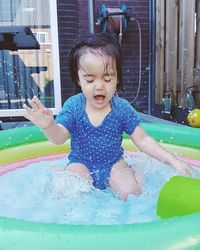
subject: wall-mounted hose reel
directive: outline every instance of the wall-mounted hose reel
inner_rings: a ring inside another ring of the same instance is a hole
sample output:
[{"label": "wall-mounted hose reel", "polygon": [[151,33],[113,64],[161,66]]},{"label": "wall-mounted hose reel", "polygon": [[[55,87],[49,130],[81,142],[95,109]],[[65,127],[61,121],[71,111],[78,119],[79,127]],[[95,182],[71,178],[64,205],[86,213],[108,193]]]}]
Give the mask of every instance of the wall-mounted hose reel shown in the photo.
[{"label": "wall-mounted hose reel", "polygon": [[96,24],[99,26],[102,32],[114,32],[119,38],[119,40],[120,44],[122,40],[122,36],[127,28],[128,24],[129,17],[127,13],[126,6],[124,3],[120,8],[109,8],[104,4],[102,4],[100,10],[100,16],[98,19]]},{"label": "wall-mounted hose reel", "polygon": [[126,30],[128,26],[128,22],[134,22],[137,24],[139,36],[139,63],[138,82],[138,86],[136,95],[132,101],[130,102],[134,107],[134,104],[139,95],[139,94],[141,87],[141,29],[139,21],[133,17],[128,15],[126,5],[122,4],[120,8],[109,8],[104,4],[102,4],[100,8],[99,17],[96,23],[96,25],[100,27],[100,31],[103,32],[112,32],[116,34],[118,36],[120,45],[122,42],[122,37]]}]

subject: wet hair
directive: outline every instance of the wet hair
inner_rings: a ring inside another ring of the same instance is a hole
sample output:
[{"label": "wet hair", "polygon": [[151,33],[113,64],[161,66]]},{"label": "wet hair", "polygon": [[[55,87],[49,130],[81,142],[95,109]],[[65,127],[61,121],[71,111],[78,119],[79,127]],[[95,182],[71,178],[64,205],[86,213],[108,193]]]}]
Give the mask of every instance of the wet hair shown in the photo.
[{"label": "wet hair", "polygon": [[81,88],[78,84],[79,79],[78,74],[79,66],[79,61],[80,57],[89,51],[90,52],[95,53],[95,50],[100,54],[104,56],[108,56],[115,60],[116,62],[117,78],[117,90],[124,90],[124,87],[122,79],[122,61],[121,50],[120,45],[117,38],[115,34],[104,32],[100,33],[94,33],[96,34],[89,33],[81,35],[69,52],[69,72],[72,80],[75,85],[75,93],[81,92]]}]

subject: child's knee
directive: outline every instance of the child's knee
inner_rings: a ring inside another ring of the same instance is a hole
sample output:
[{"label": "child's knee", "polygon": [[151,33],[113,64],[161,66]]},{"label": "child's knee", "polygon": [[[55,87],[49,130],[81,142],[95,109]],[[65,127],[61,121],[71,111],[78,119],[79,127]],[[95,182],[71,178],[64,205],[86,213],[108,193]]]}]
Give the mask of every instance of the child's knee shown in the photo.
[{"label": "child's knee", "polygon": [[121,191],[120,196],[125,200],[127,200],[130,195],[135,195],[137,196],[141,194],[141,186],[139,184],[135,184],[135,185],[125,189]]},{"label": "child's knee", "polygon": [[140,183],[137,183],[134,188],[134,195],[140,195],[142,191],[142,185],[141,187]]},{"label": "child's knee", "polygon": [[61,198],[74,197],[80,194],[81,193],[89,192],[91,190],[92,186],[92,184],[90,180],[83,178],[74,173],[69,171],[65,169],[66,170],[57,171],[53,171],[52,173],[51,182],[50,184],[52,188],[52,195],[57,198]]}]

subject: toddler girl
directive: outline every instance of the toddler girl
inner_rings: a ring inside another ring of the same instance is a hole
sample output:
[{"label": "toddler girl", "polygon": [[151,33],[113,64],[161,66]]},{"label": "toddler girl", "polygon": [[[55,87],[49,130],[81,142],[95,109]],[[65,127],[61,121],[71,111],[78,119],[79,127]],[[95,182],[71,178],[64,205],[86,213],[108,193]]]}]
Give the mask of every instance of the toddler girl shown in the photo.
[{"label": "toddler girl", "polygon": [[120,46],[116,37],[109,33],[98,33],[96,34],[86,34],[80,37],[71,50],[69,56],[69,71],[76,90],[79,93],[69,98],[64,104],[62,109],[55,120],[51,111],[43,106],[39,99],[35,96],[29,102],[31,107],[24,105],[26,112],[24,116],[37,126],[41,128],[49,140],[56,144],[63,144],[67,139],[70,134],[71,138],[71,151],[69,155],[69,163],[66,169],[81,177],[92,181],[94,186],[100,189],[104,189],[109,186],[113,191],[118,193],[120,197],[126,200],[129,194],[139,195],[141,188],[141,182],[139,176],[127,164],[123,158],[123,149],[121,145],[123,137],[125,131],[139,150],[169,165],[183,175],[190,175],[191,171],[190,166],[162,148],[154,139],[148,136],[140,126],[140,119],[131,105],[126,100],[121,98],[116,95],[117,89],[123,89],[121,57]]}]

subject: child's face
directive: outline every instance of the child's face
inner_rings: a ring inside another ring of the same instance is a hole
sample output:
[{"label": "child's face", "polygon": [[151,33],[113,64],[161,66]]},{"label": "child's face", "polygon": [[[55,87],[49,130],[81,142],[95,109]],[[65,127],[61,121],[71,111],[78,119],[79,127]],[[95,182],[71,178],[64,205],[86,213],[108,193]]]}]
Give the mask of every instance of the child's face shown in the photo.
[{"label": "child's face", "polygon": [[113,95],[115,94],[117,85],[117,77],[116,62],[111,57],[105,56],[97,52],[92,53],[88,51],[88,52],[80,57],[79,62],[79,71],[78,69],[79,84],[82,90],[82,91],[86,98],[88,104],[94,108],[101,109],[106,108],[110,105],[110,101]]}]

